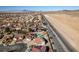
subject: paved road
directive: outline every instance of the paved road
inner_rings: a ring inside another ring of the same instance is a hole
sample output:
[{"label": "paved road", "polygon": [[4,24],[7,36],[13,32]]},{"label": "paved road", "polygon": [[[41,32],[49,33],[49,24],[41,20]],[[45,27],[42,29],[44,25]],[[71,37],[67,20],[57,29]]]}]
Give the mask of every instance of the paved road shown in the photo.
[{"label": "paved road", "polygon": [[59,36],[62,36],[57,32],[55,31],[54,27],[51,26],[51,25],[45,17],[44,16],[45,21],[47,24],[48,32],[49,30],[50,35],[52,35],[53,39],[52,40],[54,41],[54,45],[56,48],[58,52],[65,52],[63,51],[67,52],[72,51],[70,52],[75,51],[77,51],[72,47],[70,46],[72,45],[68,45],[70,44],[64,41],[63,42],[63,38]]}]

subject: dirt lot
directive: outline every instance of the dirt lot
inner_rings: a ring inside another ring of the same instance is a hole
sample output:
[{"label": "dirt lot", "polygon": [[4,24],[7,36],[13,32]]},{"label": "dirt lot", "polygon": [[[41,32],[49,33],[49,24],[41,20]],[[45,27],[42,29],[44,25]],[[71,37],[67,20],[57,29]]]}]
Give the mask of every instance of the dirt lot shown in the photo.
[{"label": "dirt lot", "polygon": [[46,18],[48,18],[48,20],[59,32],[66,40],[67,41],[78,51],[79,51],[79,16],[78,18],[79,14],[79,11],[73,12],[74,11],[70,12],[69,11],[67,12],[62,12],[60,13],[61,12],[57,13],[52,14],[54,13],[49,14],[45,14]]}]

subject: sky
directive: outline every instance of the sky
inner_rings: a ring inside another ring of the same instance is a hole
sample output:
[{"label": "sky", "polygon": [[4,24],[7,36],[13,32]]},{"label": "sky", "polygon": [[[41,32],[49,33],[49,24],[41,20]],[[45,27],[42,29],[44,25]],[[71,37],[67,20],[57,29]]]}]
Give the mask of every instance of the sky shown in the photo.
[{"label": "sky", "polygon": [[79,10],[79,6],[0,6],[0,11],[16,11],[25,10],[38,11],[52,11],[65,10]]}]

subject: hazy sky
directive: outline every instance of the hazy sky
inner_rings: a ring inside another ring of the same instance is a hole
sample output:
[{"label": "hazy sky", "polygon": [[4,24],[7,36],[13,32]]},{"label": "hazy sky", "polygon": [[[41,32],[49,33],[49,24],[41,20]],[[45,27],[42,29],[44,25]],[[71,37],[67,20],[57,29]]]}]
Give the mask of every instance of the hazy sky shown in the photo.
[{"label": "hazy sky", "polygon": [[62,10],[78,10],[79,8],[79,6],[0,6],[0,11],[11,11],[22,10],[26,10],[39,11],[49,11]]}]

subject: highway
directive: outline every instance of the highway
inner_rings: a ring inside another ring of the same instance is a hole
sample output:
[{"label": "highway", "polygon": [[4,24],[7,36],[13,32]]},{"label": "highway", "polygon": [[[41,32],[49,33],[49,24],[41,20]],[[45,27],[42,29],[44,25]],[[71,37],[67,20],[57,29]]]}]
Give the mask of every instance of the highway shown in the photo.
[{"label": "highway", "polygon": [[76,51],[75,48],[72,47],[65,39],[62,35],[58,32],[57,31],[54,26],[53,26],[49,23],[48,18],[47,20],[45,15],[41,15],[43,16],[43,20],[46,22],[44,23],[48,23],[46,25],[48,29],[49,34],[52,38],[53,36],[52,41],[55,43],[53,44],[51,43],[53,48],[54,45],[54,49],[55,48],[57,52],[72,52]]}]

